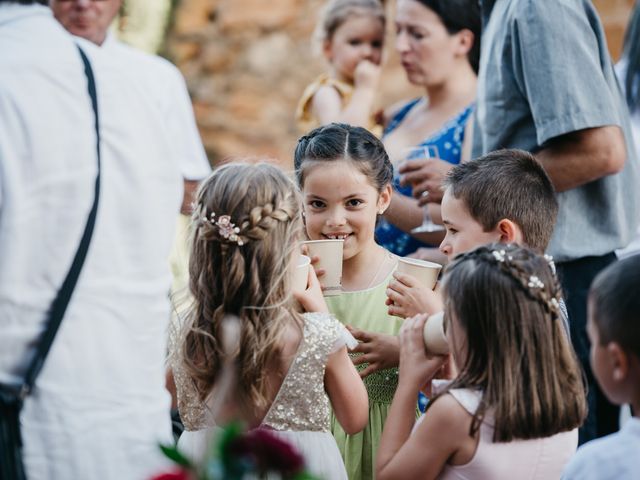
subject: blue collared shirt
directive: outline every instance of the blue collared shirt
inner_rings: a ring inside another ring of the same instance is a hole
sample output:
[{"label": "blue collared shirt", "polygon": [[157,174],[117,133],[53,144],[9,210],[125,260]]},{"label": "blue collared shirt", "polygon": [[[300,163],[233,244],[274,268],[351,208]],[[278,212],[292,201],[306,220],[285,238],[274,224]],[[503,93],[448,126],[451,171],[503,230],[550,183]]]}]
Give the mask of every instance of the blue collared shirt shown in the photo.
[{"label": "blue collared shirt", "polygon": [[543,148],[550,139],[579,130],[610,125],[622,126],[627,140],[627,160],[622,172],[558,194],[560,209],[557,223],[548,251],[559,262],[608,253],[627,244],[636,228],[639,216],[640,170],[631,138],[627,108],[617,81],[607,47],[604,32],[595,9],[589,0],[482,0],[483,26],[476,120],[473,151],[474,157],[502,148],[519,148],[534,153]]},{"label": "blue collared shirt", "polygon": [[640,470],[640,418],[633,417],[627,421],[619,432],[607,436],[587,443],[581,447],[568,465],[563,474],[562,480],[622,480],[638,478]]}]

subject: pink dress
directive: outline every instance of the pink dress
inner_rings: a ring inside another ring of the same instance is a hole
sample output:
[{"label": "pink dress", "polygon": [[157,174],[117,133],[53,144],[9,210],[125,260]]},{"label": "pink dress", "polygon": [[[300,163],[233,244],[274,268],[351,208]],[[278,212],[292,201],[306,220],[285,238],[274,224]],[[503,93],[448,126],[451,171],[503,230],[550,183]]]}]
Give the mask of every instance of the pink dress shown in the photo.
[{"label": "pink dress", "polygon": [[[500,480],[504,479],[533,480],[559,479],[564,468],[576,451],[578,440],[578,429],[559,433],[550,437],[528,440],[518,440],[505,443],[493,443],[493,417],[487,414],[480,427],[480,436],[478,446],[472,459],[465,465],[446,465],[438,477],[441,480]],[[473,415],[478,408],[482,395],[482,391],[466,389],[454,389],[449,392],[467,412]],[[439,382],[436,388],[442,390],[444,384]]]}]

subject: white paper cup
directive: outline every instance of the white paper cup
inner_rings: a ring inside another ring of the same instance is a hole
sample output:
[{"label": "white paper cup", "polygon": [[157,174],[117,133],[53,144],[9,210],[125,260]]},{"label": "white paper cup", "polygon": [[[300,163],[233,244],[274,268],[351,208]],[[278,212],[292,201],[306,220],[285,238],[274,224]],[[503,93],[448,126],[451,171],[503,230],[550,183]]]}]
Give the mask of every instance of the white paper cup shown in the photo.
[{"label": "white paper cup", "polygon": [[293,274],[292,287],[294,291],[299,292],[303,292],[307,289],[308,283],[308,276],[310,265],[311,258],[305,255],[300,255],[296,266]]},{"label": "white paper cup", "polygon": [[442,267],[442,265],[432,262],[411,258],[402,257],[398,259],[397,272],[407,274],[413,276],[424,286],[430,289],[435,287],[439,273]]},{"label": "white paper cup", "polygon": [[428,353],[439,355],[445,355],[449,353],[449,347],[444,329],[444,312],[440,312],[433,315],[429,316],[424,326],[423,335],[425,346]]},{"label": "white paper cup", "polygon": [[319,279],[323,287],[323,292],[324,296],[339,295],[342,291],[341,281],[342,273],[343,251],[344,240],[314,240],[304,242],[308,249],[308,253],[311,257],[316,256],[320,258],[317,267],[325,270],[325,274]]}]

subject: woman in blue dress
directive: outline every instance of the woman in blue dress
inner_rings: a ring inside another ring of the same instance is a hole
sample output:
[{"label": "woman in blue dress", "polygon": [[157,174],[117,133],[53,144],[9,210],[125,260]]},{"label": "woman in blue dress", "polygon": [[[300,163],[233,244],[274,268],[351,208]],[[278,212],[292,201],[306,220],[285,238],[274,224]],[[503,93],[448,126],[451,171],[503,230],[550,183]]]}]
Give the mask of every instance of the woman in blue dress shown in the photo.
[{"label": "woman in blue dress", "polygon": [[[451,165],[470,159],[471,129],[477,80],[481,19],[477,0],[397,0],[396,21],[396,48],[410,83],[424,88],[425,96],[402,103],[385,112],[385,128],[383,142],[396,168],[403,167],[395,172],[395,188],[399,194],[394,195],[391,205],[379,223],[376,233],[378,243],[395,254],[405,257],[426,244],[407,233],[422,222],[423,212],[415,198],[427,190],[429,199],[437,203],[441,197],[439,184]],[[425,162],[419,160],[403,163],[406,148],[429,145],[437,147],[440,160]],[[438,245],[444,234],[438,232],[429,234],[421,234],[420,239],[433,245]],[[430,202],[429,207],[433,218],[439,219],[439,204]]]}]

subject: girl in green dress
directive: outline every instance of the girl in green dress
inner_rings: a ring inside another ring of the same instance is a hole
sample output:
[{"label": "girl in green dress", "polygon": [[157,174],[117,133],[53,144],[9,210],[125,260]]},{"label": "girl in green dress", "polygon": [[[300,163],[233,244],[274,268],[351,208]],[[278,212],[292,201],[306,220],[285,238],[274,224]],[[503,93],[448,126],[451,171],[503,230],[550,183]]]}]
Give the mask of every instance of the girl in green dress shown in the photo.
[{"label": "girl in green dress", "polygon": [[[326,298],[329,309],[340,321],[352,328],[382,334],[393,346],[402,321],[387,314],[386,289],[397,262],[396,257],[375,242],[374,232],[377,219],[388,207],[391,201],[393,169],[382,143],[372,134],[364,128],[334,123],[314,130],[299,140],[295,154],[296,175],[302,190],[306,232],[310,240],[344,239],[342,282],[343,293]],[[354,356],[354,362],[360,366],[369,397],[369,423],[363,432],[353,435],[347,435],[333,418],[332,431],[342,453],[350,480],[374,478],[375,456],[384,423],[398,382],[397,367],[382,369],[370,374],[373,369],[362,359],[376,357],[377,367],[397,364],[398,358],[387,358],[385,351],[376,351],[361,357]],[[318,268],[316,272],[322,282],[323,271]]]}]

